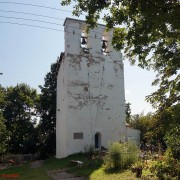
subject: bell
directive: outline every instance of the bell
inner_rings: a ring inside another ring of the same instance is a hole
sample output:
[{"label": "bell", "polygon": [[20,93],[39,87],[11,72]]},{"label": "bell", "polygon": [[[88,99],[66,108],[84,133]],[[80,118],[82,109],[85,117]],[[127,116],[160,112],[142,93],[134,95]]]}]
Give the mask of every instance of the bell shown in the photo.
[{"label": "bell", "polygon": [[105,42],[107,41],[103,40],[102,45],[102,49],[105,51],[107,47],[106,43]]},{"label": "bell", "polygon": [[83,45],[87,44],[86,39],[85,41],[85,37],[82,37],[82,41],[81,44]]}]

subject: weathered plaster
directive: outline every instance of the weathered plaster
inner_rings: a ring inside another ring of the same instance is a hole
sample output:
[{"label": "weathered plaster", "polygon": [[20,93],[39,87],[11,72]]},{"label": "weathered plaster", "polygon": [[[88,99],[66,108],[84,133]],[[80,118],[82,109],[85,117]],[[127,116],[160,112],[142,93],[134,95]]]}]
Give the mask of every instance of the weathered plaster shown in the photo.
[{"label": "weathered plaster", "polygon": [[[95,145],[95,135],[97,132],[101,134],[101,145],[107,147],[109,142],[127,140],[125,122],[125,107],[124,84],[123,65],[121,53],[114,50],[111,45],[111,40],[113,31],[105,32],[105,27],[100,25],[95,29],[90,31],[88,35],[88,41],[87,45],[89,53],[85,52],[81,46],[81,33],[86,26],[84,22],[78,20],[66,19],[65,24],[65,48],[64,59],[61,64],[58,75],[57,84],[57,109],[61,109],[57,113],[56,139],[57,143],[56,156],[59,158],[66,157],[67,155],[82,151],[86,145]],[[108,55],[102,55],[101,44],[101,40],[104,33],[108,41]],[[83,133],[83,139],[74,139],[74,134],[79,132]]]}]

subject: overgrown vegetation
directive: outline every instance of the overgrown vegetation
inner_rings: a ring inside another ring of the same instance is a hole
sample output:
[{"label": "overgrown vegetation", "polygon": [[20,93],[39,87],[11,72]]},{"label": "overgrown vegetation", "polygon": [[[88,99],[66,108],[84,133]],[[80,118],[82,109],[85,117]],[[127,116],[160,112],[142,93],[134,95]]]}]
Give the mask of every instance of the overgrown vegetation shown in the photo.
[{"label": "overgrown vegetation", "polygon": [[92,158],[96,153],[93,145],[86,145],[84,148],[84,153],[87,158]]},{"label": "overgrown vegetation", "polygon": [[166,152],[164,157],[163,160],[160,160],[154,161],[152,165],[151,166],[150,171],[160,179],[167,179],[171,180],[172,179],[176,179],[180,178],[180,161],[174,158],[170,148]]},{"label": "overgrown vegetation", "polygon": [[107,154],[104,158],[104,162],[107,169],[122,170],[126,169],[132,166],[138,159],[138,155],[139,153],[138,148],[134,143],[130,142],[125,143],[113,142],[109,147],[108,153]]},{"label": "overgrown vegetation", "polygon": [[166,142],[168,147],[168,152],[171,152],[172,153],[172,157],[175,159],[179,160],[180,162],[180,126],[176,126],[173,128],[166,134],[165,139]]}]

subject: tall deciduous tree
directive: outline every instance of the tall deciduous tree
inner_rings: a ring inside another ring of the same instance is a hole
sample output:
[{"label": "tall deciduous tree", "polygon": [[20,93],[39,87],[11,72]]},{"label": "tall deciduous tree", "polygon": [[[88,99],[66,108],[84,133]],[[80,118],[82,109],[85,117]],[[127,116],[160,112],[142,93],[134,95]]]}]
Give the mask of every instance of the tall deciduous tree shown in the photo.
[{"label": "tall deciduous tree", "polygon": [[125,56],[133,63],[137,62],[140,67],[148,69],[152,68],[157,73],[157,77],[151,85],[159,85],[159,89],[147,97],[147,100],[152,103],[156,107],[160,107],[164,109],[180,101],[180,77],[179,73],[180,65],[180,23],[179,19],[180,15],[180,4],[179,0],[157,0],[159,1],[147,0],[142,1],[136,0],[85,0],[62,0],[61,5],[68,5],[74,2],[74,9],[73,14],[78,16],[84,12],[87,13],[86,20],[90,27],[96,26],[97,20],[100,19],[100,14],[103,10],[104,14],[103,20],[104,19],[108,29],[115,27],[114,31],[113,40],[112,42],[115,49],[119,50],[124,48]]},{"label": "tall deciduous tree", "polygon": [[34,118],[35,120],[37,102],[38,100],[38,96],[35,89],[30,88],[28,85],[24,84],[18,84],[17,86],[13,87],[9,87],[6,89],[5,96],[6,103],[3,108],[2,106],[3,112],[3,116],[5,120],[5,124],[8,131],[9,131],[8,144],[8,151],[11,153],[34,153],[36,150],[36,144],[35,129],[34,124],[35,126]]},{"label": "tall deciduous tree", "polygon": [[57,69],[57,63],[59,58],[58,58],[56,63],[51,64],[51,68],[50,72],[47,73],[44,80],[45,80],[44,87],[40,86],[41,90],[40,101],[40,109],[41,117],[39,125],[40,137],[39,135],[40,141],[40,150],[41,154],[46,156],[55,154],[56,146],[56,97],[57,79],[56,75]]}]

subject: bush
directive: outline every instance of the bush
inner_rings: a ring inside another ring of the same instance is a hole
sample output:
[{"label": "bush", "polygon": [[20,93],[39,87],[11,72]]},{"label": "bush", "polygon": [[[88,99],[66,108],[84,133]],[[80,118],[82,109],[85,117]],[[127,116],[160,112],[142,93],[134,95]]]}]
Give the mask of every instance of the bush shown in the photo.
[{"label": "bush", "polygon": [[156,175],[159,179],[165,179],[170,180],[174,178],[178,178],[178,177],[180,174],[180,161],[176,159],[173,158],[173,155],[170,148],[166,151],[164,159],[160,161],[155,161],[152,165],[150,169],[150,171]]},{"label": "bush", "polygon": [[104,158],[104,162],[105,166],[109,169],[121,169],[119,170],[125,169],[129,167],[138,160],[138,149],[136,145],[130,142],[126,143],[113,142],[109,147],[109,149],[107,154]]},{"label": "bush", "polygon": [[95,154],[94,146],[92,145],[86,145],[84,148],[84,152],[86,156],[86,157],[91,158],[92,158],[93,154],[94,156]]},{"label": "bush", "polygon": [[173,127],[166,135],[165,138],[168,148],[170,148],[173,156],[174,158],[180,160],[180,126],[176,125],[178,126]]}]

